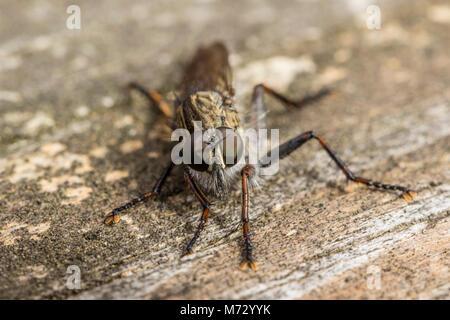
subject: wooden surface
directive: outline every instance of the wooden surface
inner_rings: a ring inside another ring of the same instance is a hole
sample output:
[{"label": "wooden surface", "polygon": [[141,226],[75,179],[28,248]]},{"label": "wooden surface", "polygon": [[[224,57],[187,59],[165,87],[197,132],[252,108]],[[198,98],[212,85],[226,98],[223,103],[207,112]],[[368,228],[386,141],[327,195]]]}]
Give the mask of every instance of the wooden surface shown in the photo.
[{"label": "wooden surface", "polygon": [[[260,299],[449,299],[449,290],[450,67],[449,46],[450,6],[444,1],[379,1],[383,16],[381,30],[367,30],[365,6],[351,1],[281,1],[276,5],[264,2],[242,1],[239,11],[227,1],[131,1],[80,1],[83,29],[74,31],[65,29],[66,3],[50,1],[19,2],[2,0],[0,27],[0,298],[141,299]],[[157,113],[149,111],[146,101],[136,94],[127,99],[122,87],[132,79],[166,94],[175,88],[183,66],[199,44],[218,39],[223,40],[230,48],[240,111],[246,117],[252,86],[262,81],[292,96],[301,96],[328,85],[338,93],[302,110],[287,112],[273,99],[265,98],[269,106],[268,125],[280,129],[281,143],[310,128],[323,136],[355,173],[387,183],[405,185],[419,192],[415,202],[407,203],[396,193],[375,191],[348,183],[318,144],[311,141],[282,162],[279,174],[266,178],[260,189],[250,191],[250,223],[259,271],[239,271],[243,250],[240,222],[240,192],[238,187],[226,201],[215,200],[210,219],[195,248],[196,254],[180,258],[183,249],[192,235],[202,210],[184,184],[181,170],[175,170],[159,199],[144,204],[122,216],[121,222],[112,228],[100,224],[106,212],[150,188],[167,163],[169,147],[168,133]],[[81,289],[71,290],[66,287],[68,266],[77,265],[81,271]]]}]

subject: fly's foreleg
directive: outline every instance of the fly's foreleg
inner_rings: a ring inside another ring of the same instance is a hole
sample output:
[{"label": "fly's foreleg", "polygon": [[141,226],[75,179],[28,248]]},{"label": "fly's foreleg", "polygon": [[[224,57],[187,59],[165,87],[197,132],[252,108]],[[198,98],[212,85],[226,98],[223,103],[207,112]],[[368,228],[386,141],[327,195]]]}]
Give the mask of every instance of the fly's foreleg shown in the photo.
[{"label": "fly's foreleg", "polygon": [[249,266],[253,270],[257,270],[258,268],[257,264],[253,261],[253,248],[250,237],[249,226],[248,206],[249,206],[248,181],[254,174],[254,166],[248,165],[243,168],[241,172],[242,180],[242,211],[241,216],[243,232],[243,236],[245,245],[245,258],[244,262],[240,266],[240,270],[245,270]]},{"label": "fly's foreleg", "polygon": [[279,155],[280,159],[281,159],[287,156],[295,150],[302,146],[306,142],[312,139],[316,139],[345,175],[349,180],[360,183],[364,184],[371,187],[388,190],[394,190],[401,191],[404,199],[411,202],[416,194],[408,188],[402,186],[386,184],[369,179],[357,176],[352,172],[322,138],[313,131],[307,131],[283,144],[279,148]]},{"label": "fly's foreleg", "polygon": [[125,210],[142,202],[155,195],[159,194],[163,184],[170,173],[174,165],[171,161],[159,179],[156,183],[152,191],[147,193],[145,193],[121,206],[114,209],[105,217],[104,222],[105,224],[110,225],[115,224],[119,222],[119,217],[118,212]]},{"label": "fly's foreleg", "polygon": [[190,188],[202,206],[203,210],[201,215],[200,220],[193,237],[188,244],[185,250],[184,255],[188,255],[193,253],[192,248],[198,238],[206,223],[209,217],[210,213],[210,206],[211,202],[207,198],[196,182],[191,177],[187,171],[185,171],[184,176],[187,183]]}]

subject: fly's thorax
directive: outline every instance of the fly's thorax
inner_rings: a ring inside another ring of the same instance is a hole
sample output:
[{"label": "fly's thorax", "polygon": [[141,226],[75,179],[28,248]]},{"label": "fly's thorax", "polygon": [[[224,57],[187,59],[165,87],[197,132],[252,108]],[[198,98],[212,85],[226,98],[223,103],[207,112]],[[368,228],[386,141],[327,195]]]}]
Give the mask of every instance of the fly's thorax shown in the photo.
[{"label": "fly's thorax", "polygon": [[[228,96],[215,91],[198,91],[188,96],[181,105],[177,109],[176,119],[177,127],[186,129],[191,132],[192,132],[196,129],[208,130],[206,129],[225,127],[235,130],[239,129],[241,126],[240,118],[233,104],[233,102]],[[203,128],[196,128],[195,122],[201,122]]]}]

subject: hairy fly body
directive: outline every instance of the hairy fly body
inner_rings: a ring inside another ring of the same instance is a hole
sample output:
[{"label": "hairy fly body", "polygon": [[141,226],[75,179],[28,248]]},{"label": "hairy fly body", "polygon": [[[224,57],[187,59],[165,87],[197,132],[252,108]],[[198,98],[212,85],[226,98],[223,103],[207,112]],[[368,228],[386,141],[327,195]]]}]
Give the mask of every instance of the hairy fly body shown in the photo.
[{"label": "hairy fly body", "polygon": [[[231,70],[228,60],[228,53],[223,43],[214,43],[198,50],[191,62],[186,68],[180,85],[181,93],[176,104],[173,109],[157,92],[148,91],[138,84],[131,82],[130,87],[141,92],[167,117],[173,129],[181,128],[187,130],[191,133],[197,130],[205,131],[211,128],[222,133],[229,132],[238,132],[242,128],[240,118],[235,108],[234,91],[231,85]],[[242,210],[241,217],[245,247],[244,260],[240,266],[242,270],[248,267],[254,270],[258,268],[253,258],[253,248],[250,237],[249,226],[249,187],[257,180],[259,170],[268,164],[249,163],[245,157],[240,162],[237,158],[238,150],[233,148],[231,155],[236,154],[236,161],[226,161],[223,154],[213,154],[215,161],[211,162],[205,161],[184,164],[184,177],[189,187],[202,206],[202,212],[199,223],[192,239],[186,247],[185,254],[192,254],[192,248],[204,227],[211,213],[211,203],[207,195],[224,197],[233,184],[239,179],[242,185]],[[401,191],[404,199],[411,202],[415,193],[403,186],[390,185],[357,176],[352,172],[320,136],[313,131],[307,131],[288,141],[278,147],[279,159],[284,158],[310,140],[317,140],[322,147],[348,179],[374,188]],[[289,99],[263,84],[254,86],[251,107],[255,126],[259,129],[264,125],[260,120],[265,111],[263,96],[266,93],[281,101],[288,109],[299,108],[307,104],[319,100],[330,92],[324,89],[310,96],[297,100]],[[161,188],[174,166],[172,159],[167,166],[151,192],[146,193],[115,209],[105,217],[104,223],[109,225],[119,222],[119,217],[118,213],[160,193]],[[222,140],[230,139],[228,134],[224,134]],[[196,128],[200,122],[202,128]]]}]

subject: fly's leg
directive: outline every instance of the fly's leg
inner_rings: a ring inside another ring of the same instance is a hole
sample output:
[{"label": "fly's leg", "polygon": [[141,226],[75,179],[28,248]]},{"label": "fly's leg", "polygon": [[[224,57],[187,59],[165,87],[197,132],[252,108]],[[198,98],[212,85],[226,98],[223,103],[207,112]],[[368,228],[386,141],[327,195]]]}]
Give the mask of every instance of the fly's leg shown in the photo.
[{"label": "fly's leg", "polygon": [[190,188],[202,206],[203,210],[199,223],[193,237],[188,244],[185,250],[184,255],[188,255],[193,253],[192,247],[200,235],[201,231],[203,230],[206,223],[209,217],[210,213],[210,206],[211,202],[207,198],[196,182],[191,177],[187,171],[185,171],[184,176],[187,183]]},{"label": "fly's leg", "polygon": [[313,94],[305,96],[299,99],[290,99],[263,84],[259,84],[254,87],[253,91],[252,100],[252,115],[253,117],[251,122],[254,124],[256,129],[265,128],[264,118],[266,111],[263,95],[266,93],[272,96],[282,102],[287,108],[292,110],[301,107],[319,100],[332,92],[329,88],[324,88]]},{"label": "fly's leg", "polygon": [[171,121],[173,121],[174,117],[174,112],[170,105],[158,92],[154,91],[150,91],[141,85],[135,82],[130,82],[127,87],[131,90],[136,90],[149,100],[151,104],[157,106],[158,109]]},{"label": "fly's leg", "polygon": [[136,205],[141,202],[142,202],[155,195],[159,194],[163,184],[174,166],[174,165],[171,161],[159,179],[156,183],[152,191],[147,193],[145,193],[125,204],[112,210],[105,218],[104,221],[105,224],[110,225],[115,224],[119,222],[119,217],[118,213],[131,207]]},{"label": "fly's leg", "polygon": [[254,166],[248,165],[243,168],[241,172],[242,180],[242,209],[241,218],[243,226],[243,235],[245,246],[246,253],[244,262],[240,266],[240,270],[245,270],[249,266],[253,270],[257,270],[258,268],[257,264],[254,262],[252,252],[253,248],[251,242],[249,228],[248,203],[249,203],[248,184],[248,179],[254,175]]},{"label": "fly's leg", "polygon": [[[357,176],[352,172],[322,138],[313,131],[308,131],[296,137],[279,146],[279,155],[280,159],[281,159],[287,156],[295,150],[302,146],[306,142],[312,139],[316,139],[320,144],[349,180],[367,185],[368,186],[381,189],[401,191],[404,199],[409,202],[412,201],[414,196],[417,194],[408,188],[402,186],[392,185],[386,184],[369,179]],[[268,166],[269,164],[262,166]]]}]

